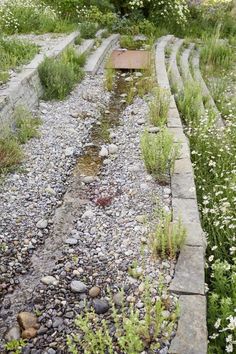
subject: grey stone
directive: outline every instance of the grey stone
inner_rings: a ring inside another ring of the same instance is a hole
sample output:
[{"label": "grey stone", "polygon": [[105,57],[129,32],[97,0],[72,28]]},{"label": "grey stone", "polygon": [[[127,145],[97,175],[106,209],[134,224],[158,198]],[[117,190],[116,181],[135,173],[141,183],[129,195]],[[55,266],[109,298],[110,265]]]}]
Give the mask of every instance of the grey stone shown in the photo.
[{"label": "grey stone", "polygon": [[103,146],[100,151],[99,154],[100,157],[106,157],[110,154],[109,153],[107,148]]},{"label": "grey stone", "polygon": [[175,273],[174,277],[170,285],[170,291],[177,293],[188,294],[198,294],[205,295],[205,273],[204,268],[205,264],[204,253],[204,249],[201,247],[184,246],[180,253],[178,261],[176,266]]},{"label": "grey stone", "polygon": [[78,241],[77,239],[73,238],[67,238],[65,241],[66,244],[71,245],[76,245]]},{"label": "grey stone", "polygon": [[45,276],[41,278],[41,282],[46,285],[52,285],[57,286],[59,283],[59,279],[58,281],[55,277],[51,276]]},{"label": "grey stone", "polygon": [[177,108],[170,108],[168,113],[167,126],[170,128],[182,128],[182,124],[180,116]]},{"label": "grey stone", "polygon": [[95,181],[96,179],[96,177],[94,176],[86,176],[82,178],[82,181],[87,184],[89,184]]},{"label": "grey stone", "polygon": [[198,198],[196,196],[196,190],[193,175],[189,174],[174,174],[171,179],[172,195],[176,198],[194,199]]},{"label": "grey stone", "polygon": [[63,318],[59,317],[55,317],[57,318],[54,318],[53,323],[53,328],[56,328],[63,325]]},{"label": "grey stone", "polygon": [[191,246],[200,246],[204,248],[206,248],[206,238],[201,226],[201,224],[196,222],[197,223],[185,223],[184,226],[185,227],[187,231],[187,235],[186,239],[185,244]]},{"label": "grey stone", "polygon": [[153,133],[154,134],[159,132],[160,130],[160,128],[158,127],[149,127],[148,130],[149,133]]},{"label": "grey stone", "polygon": [[72,291],[78,293],[85,293],[87,291],[87,287],[83,282],[75,280],[73,280],[70,285]]},{"label": "grey stone", "polygon": [[110,144],[108,148],[109,154],[116,154],[118,151],[118,146],[114,144]]},{"label": "grey stone", "polygon": [[182,128],[178,128],[174,127],[176,128],[170,128],[168,129],[171,134],[172,134],[174,138],[174,142],[188,143],[188,140],[184,133]]},{"label": "grey stone", "polygon": [[174,173],[178,174],[182,173],[187,174],[185,173],[189,173],[193,175],[193,169],[191,161],[189,158],[185,158],[181,159],[177,159],[175,162],[175,164]]},{"label": "grey stone", "polygon": [[121,306],[123,302],[124,297],[122,292],[120,292],[116,293],[113,297],[113,301],[116,306]]},{"label": "grey stone", "polygon": [[93,305],[94,309],[97,314],[103,314],[107,312],[109,308],[109,304],[107,300],[105,299],[94,299],[93,301]]},{"label": "grey stone", "polygon": [[48,221],[45,219],[41,219],[43,220],[39,220],[36,225],[36,227],[40,229],[44,229],[47,228],[48,224]]},{"label": "grey stone", "polygon": [[70,147],[66,148],[65,152],[65,156],[68,157],[69,157],[73,156],[74,152],[75,151],[73,147]]},{"label": "grey stone", "polygon": [[180,216],[184,224],[187,223],[200,223],[199,213],[198,209],[197,200],[193,199],[184,199],[172,197],[173,216],[173,220],[175,221],[179,219]]},{"label": "grey stone", "polygon": [[190,159],[190,153],[189,144],[187,143],[181,143],[180,146],[180,153],[177,159],[183,159],[187,158]]},{"label": "grey stone", "polygon": [[15,340],[19,340],[21,336],[20,327],[16,325],[17,326],[12,327],[6,334],[5,337],[6,341],[11,342],[9,341]]},{"label": "grey stone", "polygon": [[178,322],[178,326],[176,335],[172,341],[169,351],[169,354],[207,354],[207,337],[206,314],[206,300],[205,296],[197,295],[181,295],[179,300],[180,306],[180,317]]},{"label": "grey stone", "polygon": [[88,218],[93,218],[94,216],[94,212],[93,214],[92,210],[87,210],[87,212],[86,210],[82,216],[83,219]]}]

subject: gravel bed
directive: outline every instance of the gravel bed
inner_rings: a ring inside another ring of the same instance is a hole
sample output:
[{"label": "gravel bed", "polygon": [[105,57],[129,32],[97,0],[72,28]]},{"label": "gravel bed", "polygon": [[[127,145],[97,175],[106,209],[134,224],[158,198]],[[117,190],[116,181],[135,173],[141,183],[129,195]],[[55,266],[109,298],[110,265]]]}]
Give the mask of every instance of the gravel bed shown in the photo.
[{"label": "gravel bed", "polygon": [[[110,143],[99,147],[102,166],[97,174],[89,174],[75,166],[76,160],[86,148],[93,147],[93,142],[89,140],[88,132],[93,125],[100,124],[98,120],[103,113],[109,114],[108,107],[109,94],[104,92],[102,76],[98,74],[95,78],[87,77],[66,102],[40,103],[40,111],[44,122],[40,139],[29,142],[25,147],[26,159],[20,171],[8,176],[0,190],[1,198],[0,211],[3,221],[0,230],[0,237],[7,247],[1,259],[1,267],[4,299],[2,309],[1,332],[9,325],[13,325],[18,311],[22,310],[37,313],[40,326],[37,336],[24,348],[24,353],[69,353],[66,344],[66,335],[76,331],[74,321],[77,314],[83,313],[86,299],[100,317],[110,321],[110,312],[108,300],[108,287],[112,295],[119,294],[121,288],[125,290],[125,303],[133,303],[142,312],[143,304],[141,299],[146,275],[151,279],[151,291],[153,300],[157,299],[160,280],[168,287],[174,273],[175,261],[162,261],[154,259],[149,248],[149,233],[158,220],[157,211],[161,207],[168,211],[171,204],[171,191],[169,186],[159,186],[153,178],[147,173],[140,155],[140,134],[145,128],[149,128],[147,122],[148,106],[144,99],[136,98],[133,104],[127,107],[120,117],[119,125],[110,129]],[[175,308],[176,297],[165,292],[162,295],[167,304],[163,315],[168,320]],[[155,353],[166,354],[174,331],[173,331],[160,339],[161,348]],[[20,287],[12,294],[14,288],[20,281]],[[123,94],[120,100],[122,106],[124,99]],[[78,115],[87,119],[77,119]],[[130,271],[134,267],[135,275]]]}]

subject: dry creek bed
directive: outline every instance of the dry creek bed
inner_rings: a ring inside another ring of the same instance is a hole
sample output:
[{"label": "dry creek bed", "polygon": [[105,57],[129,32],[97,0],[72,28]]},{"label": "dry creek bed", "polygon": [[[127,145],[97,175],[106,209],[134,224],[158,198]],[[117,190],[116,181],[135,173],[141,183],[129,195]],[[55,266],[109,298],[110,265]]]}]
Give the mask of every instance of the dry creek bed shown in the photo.
[{"label": "dry creek bed", "polygon": [[[135,261],[138,265],[136,272],[151,279],[151,292],[154,301],[158,294],[158,285],[161,277],[167,288],[174,273],[175,261],[154,260],[148,247],[150,227],[157,221],[156,210],[160,206],[169,211],[171,204],[171,192],[169,186],[159,186],[156,182],[146,171],[140,155],[140,134],[148,124],[148,107],[145,99],[136,97],[132,105],[125,105],[125,93],[121,91],[109,93],[105,91],[103,73],[101,72],[94,77],[86,76],[82,83],[78,85],[67,100],[63,102],[41,102],[37,113],[43,120],[40,139],[33,139],[25,145],[25,159],[19,170],[7,176],[0,187],[0,208],[1,222],[0,226],[1,254],[0,274],[2,301],[1,306],[0,337],[4,338],[9,328],[15,328],[17,314],[21,311],[37,312],[39,327],[36,337],[30,340],[22,353],[69,353],[65,344],[66,335],[75,332],[74,320],[77,314],[83,313],[86,299],[102,318],[110,319],[107,287],[114,294],[119,294],[121,288],[125,290],[125,303],[133,302],[138,309],[142,310],[143,279],[131,276],[129,269]],[[101,125],[101,119],[111,114],[116,121],[109,130],[111,142],[105,143],[98,139],[93,140],[94,133]],[[164,293],[168,304],[163,314],[168,319],[175,307],[176,297]],[[161,347],[157,353],[166,354],[174,332],[160,339]],[[123,83],[130,74],[122,74]],[[91,288],[97,293],[92,295]],[[96,155],[89,155],[92,150]]]}]

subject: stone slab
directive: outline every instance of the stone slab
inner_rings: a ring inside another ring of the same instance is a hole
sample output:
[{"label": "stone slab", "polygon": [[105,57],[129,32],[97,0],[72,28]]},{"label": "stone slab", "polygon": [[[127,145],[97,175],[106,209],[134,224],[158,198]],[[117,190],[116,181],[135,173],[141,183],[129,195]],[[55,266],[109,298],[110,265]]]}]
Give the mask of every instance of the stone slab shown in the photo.
[{"label": "stone slab", "polygon": [[188,143],[188,140],[185,135],[182,128],[175,127],[177,128],[170,128],[168,129],[170,133],[174,136],[175,142]]},{"label": "stone slab", "polygon": [[175,337],[172,341],[168,354],[207,354],[207,336],[206,313],[206,300],[205,296],[197,295],[181,295],[179,300],[180,306],[180,318],[178,324],[177,332]]},{"label": "stone slab", "polygon": [[175,293],[182,294],[196,294],[205,295],[205,270],[205,261],[204,259],[205,249],[201,247],[197,247],[189,246],[185,245],[182,249],[180,253],[178,261],[176,266],[175,271],[174,277],[170,285],[170,291]]},{"label": "stone slab", "polygon": [[75,50],[78,55],[85,54],[87,54],[93,47],[95,42],[94,39],[87,39],[89,40],[84,40],[81,45],[75,47]]},{"label": "stone slab", "polygon": [[184,224],[187,223],[200,223],[199,211],[198,210],[197,200],[195,199],[191,199],[177,198],[173,197],[172,199],[173,217],[173,221],[177,220],[180,216]]},{"label": "stone slab", "polygon": [[171,184],[172,196],[176,198],[192,199],[196,199],[196,190],[195,185],[194,178],[193,174],[187,173],[189,174],[181,173],[179,174],[174,174],[171,178]]},{"label": "stone slab", "polygon": [[205,249],[206,247],[206,238],[201,226],[201,224],[197,222],[193,223],[185,223],[184,226],[185,227],[187,231],[187,235],[186,239],[185,244],[189,246],[202,247]]},{"label": "stone slab", "polygon": [[181,143],[180,146],[180,151],[179,155],[177,159],[184,159],[188,158],[190,161],[190,152],[189,145],[186,141],[186,143]]},{"label": "stone slab", "polygon": [[175,162],[174,174],[178,174],[182,173],[187,174],[187,173],[194,174],[194,173],[193,169],[192,164],[189,158],[181,158],[183,159],[177,159]]},{"label": "stone slab", "polygon": [[170,108],[168,112],[167,126],[170,128],[182,128],[182,122],[177,108]]},{"label": "stone slab", "polygon": [[108,37],[109,38],[104,39],[100,47],[91,55],[86,64],[84,68],[85,72],[86,72],[92,75],[96,74],[97,71],[100,65],[103,61],[105,57],[108,52],[112,47],[118,40],[119,38],[119,34],[114,34]]}]

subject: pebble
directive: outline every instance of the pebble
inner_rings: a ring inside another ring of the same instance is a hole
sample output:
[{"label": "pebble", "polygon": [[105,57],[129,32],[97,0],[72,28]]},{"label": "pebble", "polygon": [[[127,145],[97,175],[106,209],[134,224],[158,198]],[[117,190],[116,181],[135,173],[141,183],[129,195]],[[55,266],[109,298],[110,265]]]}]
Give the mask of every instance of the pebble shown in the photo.
[{"label": "pebble", "polygon": [[22,333],[22,338],[25,339],[29,339],[34,338],[37,334],[37,330],[34,328],[29,328],[25,330]]},{"label": "pebble", "polygon": [[101,289],[99,287],[96,286],[92,287],[89,291],[89,296],[93,298],[98,297],[101,291]]},{"label": "pebble", "polygon": [[105,299],[94,299],[93,301],[93,305],[94,309],[97,314],[103,314],[107,312],[109,308],[109,304],[107,300]]},{"label": "pebble", "polygon": [[107,157],[109,154],[108,149],[104,146],[103,146],[100,151],[99,154],[100,157]]},{"label": "pebble", "polygon": [[39,229],[43,229],[47,228],[48,224],[48,221],[45,219],[41,219],[43,220],[39,220],[36,225],[37,228]]},{"label": "pebble", "polygon": [[94,214],[92,210],[87,210],[82,216],[83,219],[88,218],[89,219],[94,217]]},{"label": "pebble", "polygon": [[122,292],[120,292],[116,293],[113,297],[113,301],[116,306],[122,306],[124,300],[124,296]]},{"label": "pebble", "polygon": [[146,123],[146,119],[140,118],[142,119],[138,119],[137,122],[138,125],[144,125]]},{"label": "pebble", "polygon": [[13,340],[19,340],[21,336],[20,328],[19,326],[15,326],[13,327],[6,333],[5,338],[7,342],[9,342]]},{"label": "pebble", "polygon": [[69,147],[67,148],[66,148],[65,152],[65,156],[68,157],[70,157],[74,155],[75,149],[73,147]]},{"label": "pebble", "polygon": [[57,286],[59,283],[59,279],[58,281],[55,277],[51,276],[45,276],[41,278],[41,282],[46,285],[52,285]]},{"label": "pebble", "polygon": [[71,245],[76,245],[78,241],[77,239],[73,238],[67,238],[65,241],[66,244]]},{"label": "pebble", "polygon": [[109,154],[116,154],[118,152],[118,148],[117,145],[113,144],[110,144],[108,148],[109,152]]},{"label": "pebble", "polygon": [[85,293],[87,291],[87,287],[83,282],[75,280],[73,280],[70,285],[72,291],[78,293]]},{"label": "pebble", "polygon": [[155,134],[159,132],[160,130],[160,128],[156,127],[150,127],[149,129],[148,127],[148,132],[151,133]]},{"label": "pebble", "polygon": [[39,327],[38,320],[36,316],[32,313],[26,312],[20,312],[17,316],[17,320],[21,328],[25,330],[31,328],[38,329]]},{"label": "pebble", "polygon": [[96,177],[94,176],[86,176],[82,178],[82,181],[87,184],[93,183],[96,179]]}]

